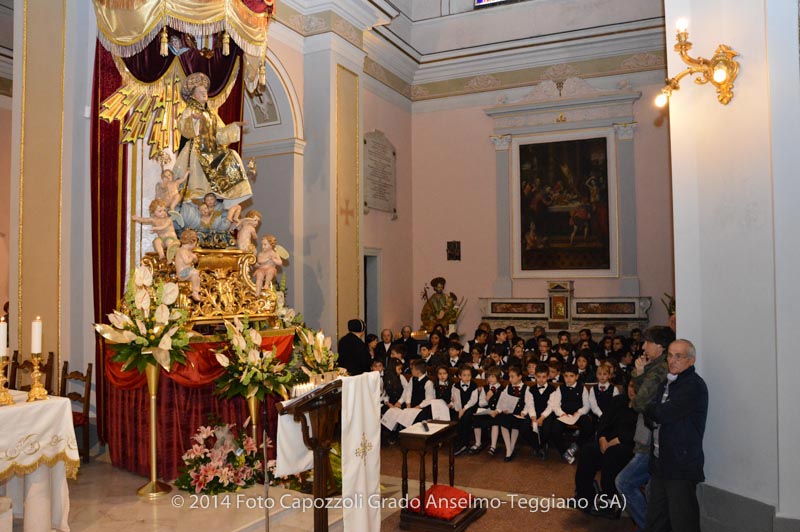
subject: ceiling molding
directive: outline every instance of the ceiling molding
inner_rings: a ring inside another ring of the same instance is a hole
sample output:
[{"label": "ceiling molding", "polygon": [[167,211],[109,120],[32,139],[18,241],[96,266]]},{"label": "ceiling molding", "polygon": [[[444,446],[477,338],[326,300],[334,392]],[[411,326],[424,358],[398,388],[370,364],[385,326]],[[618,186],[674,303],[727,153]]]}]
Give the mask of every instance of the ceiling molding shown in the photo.
[{"label": "ceiling molding", "polygon": [[362,31],[388,24],[400,13],[384,0],[282,0],[283,4],[297,11],[303,15],[311,15],[322,12],[330,11],[335,13]]}]

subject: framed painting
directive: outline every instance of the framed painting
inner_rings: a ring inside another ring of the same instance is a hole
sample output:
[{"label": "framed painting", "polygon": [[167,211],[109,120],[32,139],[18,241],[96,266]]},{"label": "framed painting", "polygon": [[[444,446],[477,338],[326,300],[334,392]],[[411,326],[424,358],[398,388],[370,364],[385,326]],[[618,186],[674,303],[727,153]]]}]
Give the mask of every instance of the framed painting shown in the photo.
[{"label": "framed painting", "polygon": [[513,277],[518,278],[587,277],[618,277],[618,242],[617,183],[615,137],[613,127],[574,132],[516,137],[512,142],[512,175],[511,184]]}]

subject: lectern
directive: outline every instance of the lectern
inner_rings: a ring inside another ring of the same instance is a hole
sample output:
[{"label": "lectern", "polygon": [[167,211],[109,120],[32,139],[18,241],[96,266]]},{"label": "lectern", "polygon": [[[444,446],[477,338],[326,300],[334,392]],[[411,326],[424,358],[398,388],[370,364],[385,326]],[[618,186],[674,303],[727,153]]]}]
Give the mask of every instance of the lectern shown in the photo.
[{"label": "lectern", "polygon": [[[277,409],[281,415],[293,415],[296,422],[300,423],[304,445],[313,453],[313,464],[314,478],[312,494],[315,499],[323,499],[337,493],[331,467],[329,453],[332,444],[335,440],[342,400],[341,390],[342,380],[336,380],[318,388],[286,405],[278,404]],[[314,504],[314,532],[328,532],[328,511],[326,505]]]}]

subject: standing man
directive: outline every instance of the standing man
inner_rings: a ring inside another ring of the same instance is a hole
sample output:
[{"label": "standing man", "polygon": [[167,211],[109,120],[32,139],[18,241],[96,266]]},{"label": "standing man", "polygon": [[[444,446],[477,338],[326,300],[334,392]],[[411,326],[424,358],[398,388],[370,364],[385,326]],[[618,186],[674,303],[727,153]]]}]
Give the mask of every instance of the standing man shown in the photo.
[{"label": "standing man", "polygon": [[696,485],[704,480],[704,456],[702,444],[708,409],[708,391],[705,381],[695,372],[696,351],[692,342],[680,338],[669,345],[667,356],[669,372],[666,380],[659,388],[656,398],[646,409],[646,415],[656,423],[653,433],[653,447],[650,462],[651,475],[646,526],[647,532],[700,532],[699,509],[696,493]]},{"label": "standing man", "polygon": [[420,358],[418,352],[418,345],[416,341],[412,336],[412,328],[408,325],[404,325],[401,330],[401,337],[395,343],[403,345],[405,348],[407,359],[410,360]]},{"label": "standing man", "polygon": [[348,321],[348,333],[338,341],[339,366],[345,368],[352,377],[370,371],[371,359],[369,348],[362,339],[366,329],[366,325],[363,320],[357,319],[352,319]]},{"label": "standing man", "polygon": [[666,381],[668,370],[666,354],[669,346],[675,339],[674,333],[670,328],[662,326],[654,326],[645,330],[643,337],[643,353],[635,362],[632,378],[636,393],[632,401],[632,408],[639,413],[634,438],[634,456],[616,478],[617,491],[624,496],[627,503],[629,513],[639,529],[644,529],[646,519],[648,502],[640,490],[650,480],[649,467],[649,460],[651,441],[651,429],[644,416],[646,408],[656,399],[659,386]]}]

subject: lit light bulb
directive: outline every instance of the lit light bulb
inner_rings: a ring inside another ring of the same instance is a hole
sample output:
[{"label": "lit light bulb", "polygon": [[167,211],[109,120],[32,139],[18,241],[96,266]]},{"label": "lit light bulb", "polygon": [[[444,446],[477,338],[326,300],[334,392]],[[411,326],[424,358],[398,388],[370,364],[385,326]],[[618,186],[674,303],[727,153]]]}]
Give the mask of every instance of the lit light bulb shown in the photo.
[{"label": "lit light bulb", "polygon": [[655,99],[655,105],[660,108],[663,108],[668,102],[668,96],[666,92],[661,92]]},{"label": "lit light bulb", "polygon": [[724,66],[720,65],[715,68],[713,72],[713,80],[717,83],[722,83],[727,79],[728,75],[727,70]]},{"label": "lit light bulb", "polygon": [[677,31],[681,33],[686,32],[688,28],[688,19],[681,17],[676,22]]}]

